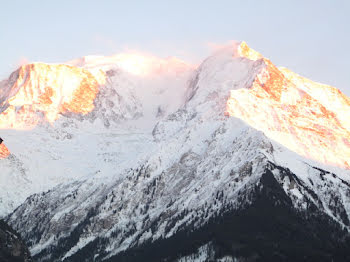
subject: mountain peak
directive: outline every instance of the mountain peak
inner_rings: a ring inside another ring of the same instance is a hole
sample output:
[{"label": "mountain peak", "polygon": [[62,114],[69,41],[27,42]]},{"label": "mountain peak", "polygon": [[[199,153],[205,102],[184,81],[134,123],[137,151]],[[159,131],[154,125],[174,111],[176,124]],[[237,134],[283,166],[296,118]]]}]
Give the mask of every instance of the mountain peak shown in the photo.
[{"label": "mountain peak", "polygon": [[245,57],[251,60],[255,60],[262,59],[263,57],[261,54],[249,47],[245,41],[242,41],[237,48],[238,53],[241,57]]},{"label": "mountain peak", "polygon": [[253,127],[264,132],[267,136],[303,156],[324,163],[350,168],[350,127],[349,123],[350,115],[350,99],[334,87],[320,84],[300,76],[285,68],[278,68],[269,60],[250,48],[243,42],[238,48],[243,56],[253,60],[263,59],[265,66],[263,70],[257,74],[249,89],[239,89],[231,90],[230,97],[227,102],[227,115],[240,118]]},{"label": "mountain peak", "polygon": [[240,57],[242,57],[255,61],[259,59],[263,59],[264,58],[260,53],[249,47],[247,43],[244,41],[231,41],[227,44],[222,45],[212,44],[214,50],[214,56],[216,55],[225,53],[235,58]]}]

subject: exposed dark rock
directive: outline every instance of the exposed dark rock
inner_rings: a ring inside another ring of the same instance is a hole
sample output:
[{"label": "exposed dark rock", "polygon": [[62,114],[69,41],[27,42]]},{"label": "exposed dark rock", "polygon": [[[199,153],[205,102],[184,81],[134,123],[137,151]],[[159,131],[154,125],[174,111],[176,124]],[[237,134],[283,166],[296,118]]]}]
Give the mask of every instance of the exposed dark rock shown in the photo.
[{"label": "exposed dark rock", "polygon": [[32,261],[30,257],[30,253],[19,235],[9,226],[2,220],[0,220],[0,262],[28,262]]}]

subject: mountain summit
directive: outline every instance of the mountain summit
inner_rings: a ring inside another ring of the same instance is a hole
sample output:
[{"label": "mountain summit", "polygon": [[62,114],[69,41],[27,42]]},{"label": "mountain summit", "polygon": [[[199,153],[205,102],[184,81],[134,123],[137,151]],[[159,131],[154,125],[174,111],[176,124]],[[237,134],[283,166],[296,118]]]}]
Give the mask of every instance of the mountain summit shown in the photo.
[{"label": "mountain summit", "polygon": [[162,59],[142,54],[122,54],[110,57],[89,56],[58,65],[36,63],[23,66],[0,84],[0,125],[3,138],[11,153],[0,160],[3,172],[0,177],[0,211],[10,225],[21,233],[36,261],[270,261],[310,259],[321,260],[331,257],[336,260],[350,256],[348,251],[350,223],[350,153],[349,98],[335,88],[310,81],[284,68],[279,68],[243,42],[238,42],[219,50],[196,67],[174,58]]}]

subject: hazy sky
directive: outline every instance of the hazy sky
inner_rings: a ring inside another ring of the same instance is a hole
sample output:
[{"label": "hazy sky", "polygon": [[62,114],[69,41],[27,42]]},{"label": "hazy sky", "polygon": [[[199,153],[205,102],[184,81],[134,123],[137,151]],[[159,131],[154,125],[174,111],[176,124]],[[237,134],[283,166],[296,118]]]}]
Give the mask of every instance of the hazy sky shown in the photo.
[{"label": "hazy sky", "polygon": [[141,1],[65,0],[50,1],[28,0],[19,1],[13,0],[1,0],[0,33],[0,78],[4,78],[19,65],[26,61],[61,62],[86,55],[98,54],[109,55],[131,49],[151,53],[162,57],[175,56],[185,60],[198,63],[210,54],[210,43],[223,43],[233,40],[244,40],[252,47],[270,59],[278,66],[285,66],[298,73],[316,81],[333,85],[350,95],[350,10],[350,1],[344,0],[309,0],[271,1],[263,0],[193,1],[189,0],[159,1],[145,0]]}]

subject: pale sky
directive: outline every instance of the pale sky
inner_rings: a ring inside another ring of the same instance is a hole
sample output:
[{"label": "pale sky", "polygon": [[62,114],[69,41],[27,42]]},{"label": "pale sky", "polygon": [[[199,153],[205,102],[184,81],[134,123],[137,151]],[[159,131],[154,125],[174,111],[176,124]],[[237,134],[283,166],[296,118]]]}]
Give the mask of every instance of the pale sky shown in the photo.
[{"label": "pale sky", "polygon": [[186,61],[198,63],[211,54],[210,43],[222,44],[234,40],[243,40],[278,66],[284,66],[315,81],[335,86],[350,96],[350,11],[350,0],[294,0],[286,1],[278,0],[202,1],[181,0],[167,1],[145,0],[141,1],[73,0],[42,1],[36,0],[0,0],[0,78],[4,79],[22,63],[39,61],[56,63],[87,55],[110,55],[128,50],[135,50],[150,53],[162,57],[175,56]]}]

